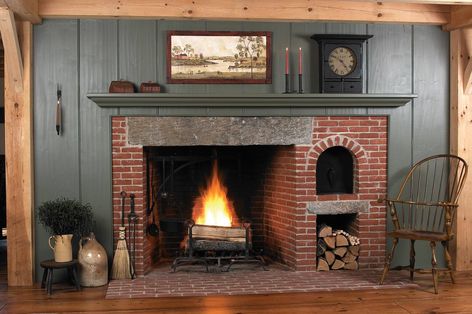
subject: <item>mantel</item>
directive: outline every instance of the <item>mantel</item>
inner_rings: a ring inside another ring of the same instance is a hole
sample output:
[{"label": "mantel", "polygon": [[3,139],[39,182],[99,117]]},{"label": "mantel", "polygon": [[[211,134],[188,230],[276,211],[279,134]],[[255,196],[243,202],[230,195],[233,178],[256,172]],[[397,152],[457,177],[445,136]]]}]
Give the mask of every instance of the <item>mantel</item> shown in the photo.
[{"label": "mantel", "polygon": [[373,107],[399,107],[404,105],[418,96],[414,94],[225,94],[148,94],[144,93],[124,94],[117,93],[115,94],[88,94],[87,97],[101,107],[110,107],[114,108],[123,107],[159,107],[188,108],[263,108],[291,109],[300,108],[330,108],[337,107],[341,108],[352,107],[362,108]]}]

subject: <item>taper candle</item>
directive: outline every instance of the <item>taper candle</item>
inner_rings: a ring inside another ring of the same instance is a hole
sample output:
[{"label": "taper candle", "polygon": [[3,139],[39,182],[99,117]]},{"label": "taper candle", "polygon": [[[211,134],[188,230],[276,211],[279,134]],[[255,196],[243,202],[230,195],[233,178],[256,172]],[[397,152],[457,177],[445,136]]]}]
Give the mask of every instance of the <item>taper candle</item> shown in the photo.
[{"label": "taper candle", "polygon": [[303,48],[299,47],[299,74],[302,74],[302,49]]},{"label": "taper candle", "polygon": [[289,55],[288,46],[285,51],[285,74],[289,74]]}]

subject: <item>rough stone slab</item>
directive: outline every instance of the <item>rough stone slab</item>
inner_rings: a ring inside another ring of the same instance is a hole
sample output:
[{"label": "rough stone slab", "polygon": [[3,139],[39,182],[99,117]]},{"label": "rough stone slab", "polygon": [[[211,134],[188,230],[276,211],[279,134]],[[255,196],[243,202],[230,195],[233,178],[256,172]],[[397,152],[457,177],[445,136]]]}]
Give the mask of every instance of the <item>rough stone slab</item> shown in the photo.
[{"label": "rough stone slab", "polygon": [[312,129],[312,118],[304,117],[128,117],[128,140],[130,145],[157,146],[182,146],[205,145],[284,145],[307,144],[311,143]]},{"label": "rough stone slab", "polygon": [[370,206],[369,201],[319,201],[313,202],[308,203],[308,211],[315,214],[326,215],[331,215],[344,214],[364,212],[368,212]]}]

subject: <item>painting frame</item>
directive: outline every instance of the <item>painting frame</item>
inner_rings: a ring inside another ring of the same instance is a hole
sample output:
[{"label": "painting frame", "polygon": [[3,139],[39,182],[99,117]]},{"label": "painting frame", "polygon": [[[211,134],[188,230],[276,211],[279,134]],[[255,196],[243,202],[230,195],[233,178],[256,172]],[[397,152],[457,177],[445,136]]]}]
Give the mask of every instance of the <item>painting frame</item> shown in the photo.
[{"label": "painting frame", "polygon": [[[267,31],[174,31],[167,31],[166,63],[167,83],[174,84],[272,84],[272,33]],[[179,49],[186,40],[191,42],[188,54]],[[210,36],[212,41],[204,45]],[[234,47],[236,39],[242,48],[238,45]],[[223,49],[214,49],[218,45]],[[198,52],[198,47],[205,52]],[[185,70],[180,71],[176,69],[178,67]],[[230,52],[233,46],[235,51]],[[247,44],[248,40],[252,45]],[[239,42],[243,38],[244,42]],[[206,69],[214,68],[210,71]]]}]

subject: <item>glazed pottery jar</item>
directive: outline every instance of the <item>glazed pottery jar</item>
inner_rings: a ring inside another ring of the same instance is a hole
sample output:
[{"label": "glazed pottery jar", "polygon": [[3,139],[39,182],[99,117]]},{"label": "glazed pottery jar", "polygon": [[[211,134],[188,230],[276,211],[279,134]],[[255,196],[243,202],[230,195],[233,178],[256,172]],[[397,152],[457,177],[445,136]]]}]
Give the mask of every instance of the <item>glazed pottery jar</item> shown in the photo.
[{"label": "glazed pottery jar", "polygon": [[79,244],[79,251],[78,256],[80,285],[87,287],[94,287],[106,285],[108,281],[108,267],[107,254],[104,248],[96,239],[92,232],[88,237],[83,237]]}]

